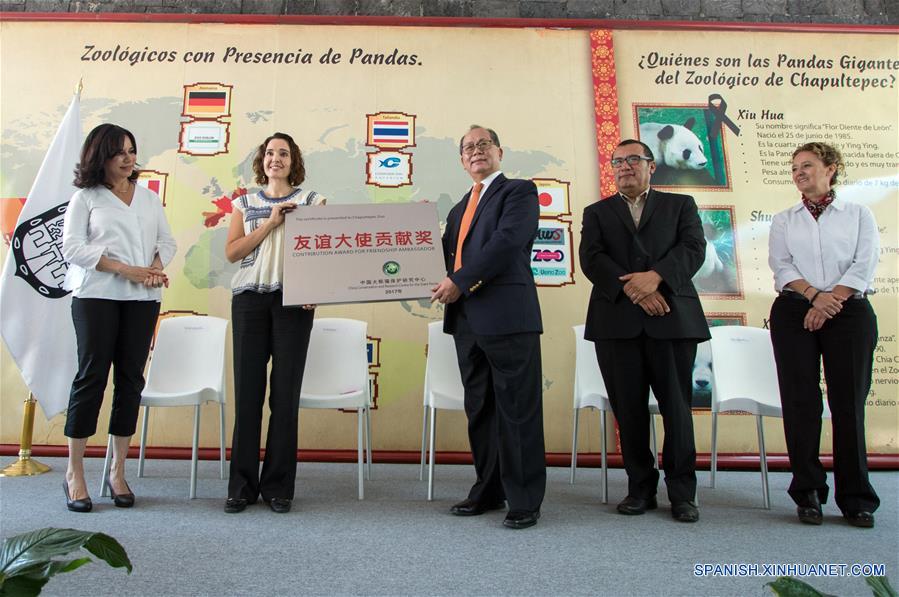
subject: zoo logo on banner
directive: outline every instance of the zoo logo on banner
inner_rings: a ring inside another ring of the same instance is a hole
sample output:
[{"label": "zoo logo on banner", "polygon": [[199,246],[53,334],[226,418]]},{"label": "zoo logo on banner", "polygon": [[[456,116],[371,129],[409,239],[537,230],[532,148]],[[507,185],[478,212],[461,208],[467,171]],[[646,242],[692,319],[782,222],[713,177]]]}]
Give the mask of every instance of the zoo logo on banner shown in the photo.
[{"label": "zoo logo on banner", "polygon": [[537,286],[544,286],[559,287],[574,283],[573,274],[574,269],[571,257],[572,245],[571,222],[542,219],[539,223],[531,253],[531,266]]},{"label": "zoo logo on banner", "polygon": [[384,188],[393,188],[412,184],[412,168],[411,155],[393,151],[379,151],[367,154],[366,175],[366,184]]}]

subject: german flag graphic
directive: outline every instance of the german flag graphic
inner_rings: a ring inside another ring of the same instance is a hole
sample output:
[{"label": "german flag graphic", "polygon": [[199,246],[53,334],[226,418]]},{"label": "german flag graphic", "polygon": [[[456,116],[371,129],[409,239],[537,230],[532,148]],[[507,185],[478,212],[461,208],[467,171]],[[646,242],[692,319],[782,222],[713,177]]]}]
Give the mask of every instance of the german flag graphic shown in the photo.
[{"label": "german flag graphic", "polygon": [[214,91],[192,91],[188,93],[188,111],[194,113],[222,113],[227,111],[227,93],[223,91],[222,92]]}]

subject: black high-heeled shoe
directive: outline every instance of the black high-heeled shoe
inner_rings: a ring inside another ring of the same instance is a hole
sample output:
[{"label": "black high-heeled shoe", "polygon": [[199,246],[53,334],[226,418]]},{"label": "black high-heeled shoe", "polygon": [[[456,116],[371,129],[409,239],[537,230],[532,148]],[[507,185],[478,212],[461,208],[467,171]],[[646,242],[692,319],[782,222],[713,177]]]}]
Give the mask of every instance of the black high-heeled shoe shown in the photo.
[{"label": "black high-heeled shoe", "polygon": [[124,494],[116,494],[108,478],[106,484],[115,506],[121,508],[129,508],[134,506],[135,497],[132,491]]},{"label": "black high-heeled shoe", "polygon": [[86,513],[92,511],[92,502],[90,497],[75,500],[71,499],[69,491],[68,483],[64,478],[63,483],[64,491],[66,499],[66,504],[69,511],[82,513]]}]

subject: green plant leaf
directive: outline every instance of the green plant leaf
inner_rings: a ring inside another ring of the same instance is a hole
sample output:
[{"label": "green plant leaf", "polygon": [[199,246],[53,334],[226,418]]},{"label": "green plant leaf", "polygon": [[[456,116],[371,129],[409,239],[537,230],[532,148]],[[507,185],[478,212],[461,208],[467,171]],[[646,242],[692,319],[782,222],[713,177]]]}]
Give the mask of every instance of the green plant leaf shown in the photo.
[{"label": "green plant leaf", "polygon": [[129,575],[132,571],[132,565],[123,546],[116,540],[112,537],[103,533],[94,533],[85,544],[83,547],[91,553],[107,562],[111,567],[125,567]]},{"label": "green plant leaf", "polygon": [[33,597],[39,595],[43,586],[48,582],[49,578],[37,578],[25,576],[16,576],[18,577],[7,578],[0,587],[0,597]]},{"label": "green plant leaf", "polygon": [[55,559],[82,548],[107,562],[111,567],[124,567],[131,573],[132,565],[123,547],[114,539],[106,534],[72,529],[45,528],[5,539],[0,546],[0,597],[8,595],[24,596],[37,595],[48,580],[57,574],[74,571],[92,560],[84,556],[71,559]]},{"label": "green plant leaf", "polygon": [[21,569],[17,572],[16,576],[34,577],[37,578],[42,577],[49,578],[59,573],[68,572],[72,571],[84,565],[93,561],[87,557],[82,557],[69,560],[47,560],[36,562],[29,566]]},{"label": "green plant leaf", "polygon": [[869,576],[865,578],[866,583],[870,586],[875,597],[897,597],[897,592],[891,585],[887,576]]},{"label": "green plant leaf", "polygon": [[93,561],[90,558],[85,557],[71,560],[58,572],[69,572],[73,571],[82,566]]},{"label": "green plant leaf", "polygon": [[9,577],[16,575],[21,568],[29,566],[36,561],[51,559],[55,556],[62,556],[80,548],[94,533],[69,529],[46,528],[6,538],[0,546],[0,572]]},{"label": "green plant leaf", "polygon": [[832,597],[820,592],[807,583],[792,577],[780,577],[774,581],[768,583],[764,586],[769,586],[775,594],[781,597]]}]

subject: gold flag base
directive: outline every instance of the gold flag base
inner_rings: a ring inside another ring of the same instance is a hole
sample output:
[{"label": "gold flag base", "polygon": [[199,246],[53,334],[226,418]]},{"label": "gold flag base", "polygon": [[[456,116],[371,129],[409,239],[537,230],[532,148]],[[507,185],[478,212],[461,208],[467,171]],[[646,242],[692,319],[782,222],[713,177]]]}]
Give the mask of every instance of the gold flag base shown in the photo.
[{"label": "gold flag base", "polygon": [[50,470],[50,467],[35,460],[31,459],[31,452],[35,407],[36,401],[30,393],[24,404],[24,408],[22,434],[20,440],[19,460],[0,471],[0,477],[8,477],[31,476],[42,474]]},{"label": "gold flag base", "polygon": [[20,452],[18,461],[0,470],[0,477],[8,477],[31,476],[43,474],[51,470],[51,467],[31,458],[30,453],[26,454],[21,451]]}]

